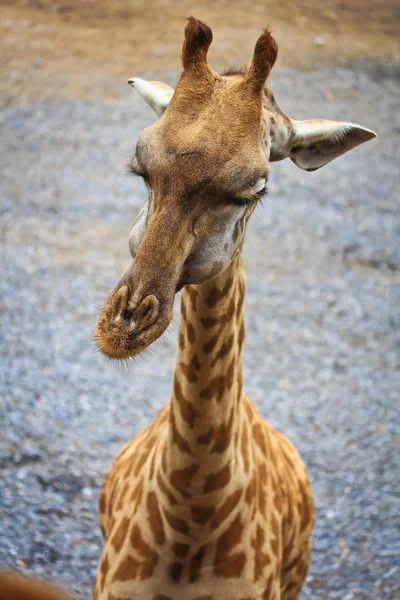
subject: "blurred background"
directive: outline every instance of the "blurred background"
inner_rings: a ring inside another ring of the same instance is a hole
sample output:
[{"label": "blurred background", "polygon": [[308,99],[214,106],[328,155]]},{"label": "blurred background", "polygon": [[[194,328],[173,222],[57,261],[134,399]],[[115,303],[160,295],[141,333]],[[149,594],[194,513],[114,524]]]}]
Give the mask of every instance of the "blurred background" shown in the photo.
[{"label": "blurred background", "polygon": [[102,543],[96,515],[100,483],[119,448],[146,424],[169,398],[179,318],[146,357],[125,370],[106,363],[96,352],[92,338],[94,324],[105,295],[129,266],[128,234],[146,193],[140,181],[125,176],[125,167],[141,130],[156,117],[125,81],[134,75],[173,84],[180,72],[180,51],[186,17],[192,14],[211,25],[215,38],[208,58],[215,69],[249,62],[260,29],[270,24],[281,50],[270,81],[279,105],[291,118],[326,118],[356,122],[377,132],[379,137],[312,174],[301,171],[290,161],[271,165],[270,196],[250,223],[244,252],[247,272],[245,370],[245,388],[267,419],[293,441],[306,462],[313,485],[317,510],[312,563],[302,599],[400,599],[399,465],[400,319],[399,118],[399,4],[391,0],[312,0],[180,2],[153,0],[0,1],[0,177],[1,230],[0,564],[58,581],[79,600],[88,598]]}]

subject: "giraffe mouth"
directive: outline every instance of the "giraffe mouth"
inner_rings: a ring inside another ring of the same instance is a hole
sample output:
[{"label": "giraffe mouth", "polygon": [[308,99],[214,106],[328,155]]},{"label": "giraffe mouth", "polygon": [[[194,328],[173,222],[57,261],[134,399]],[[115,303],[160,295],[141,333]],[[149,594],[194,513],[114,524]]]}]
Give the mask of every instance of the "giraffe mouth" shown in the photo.
[{"label": "giraffe mouth", "polygon": [[101,310],[95,331],[95,340],[100,351],[108,357],[114,359],[125,359],[133,357],[139,354],[164,333],[172,318],[173,293],[172,298],[159,299],[155,294],[147,294],[139,301],[132,300],[128,285],[124,284],[120,287],[116,286],[109,294]]}]

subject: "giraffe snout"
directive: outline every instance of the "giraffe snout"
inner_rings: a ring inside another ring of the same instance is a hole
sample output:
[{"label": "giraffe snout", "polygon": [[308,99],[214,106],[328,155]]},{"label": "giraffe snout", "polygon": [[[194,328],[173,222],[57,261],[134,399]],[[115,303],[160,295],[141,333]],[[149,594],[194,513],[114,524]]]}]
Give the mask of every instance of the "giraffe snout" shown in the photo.
[{"label": "giraffe snout", "polygon": [[139,300],[131,296],[128,285],[124,284],[118,289],[111,292],[104,305],[99,317],[96,327],[96,342],[100,350],[109,357],[118,359],[133,356],[139,353],[153,341],[161,335],[170,322],[172,315],[172,310],[163,310],[159,300],[154,294],[147,294]]}]

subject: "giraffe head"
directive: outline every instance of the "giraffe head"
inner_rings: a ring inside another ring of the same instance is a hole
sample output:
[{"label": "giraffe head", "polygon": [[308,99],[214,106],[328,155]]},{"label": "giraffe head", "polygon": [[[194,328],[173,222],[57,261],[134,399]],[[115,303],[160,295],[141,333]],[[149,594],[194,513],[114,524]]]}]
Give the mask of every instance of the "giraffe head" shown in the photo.
[{"label": "giraffe head", "polygon": [[207,53],[212,40],[211,28],[191,17],[186,27],[182,53],[183,70],[175,90],[161,83],[134,79],[128,81],[145,99],[160,118],[140,134],[131,165],[131,172],[142,177],[148,189],[148,198],[133,226],[129,240],[132,265],[107,297],[96,325],[96,341],[102,352],[111,357],[126,358],[138,354],[162,334],[170,323],[175,293],[187,284],[196,284],[215,277],[227,268],[241,247],[247,222],[260,198],[265,194],[270,162],[289,158],[300,168],[313,171],[358,145],[376,136],[373,132],[357,125],[322,120],[294,121],[280,111],[266,82],[277,57],[277,46],[269,31],[265,30],[257,40],[251,64],[247,70],[221,75],[213,71],[207,60]]}]

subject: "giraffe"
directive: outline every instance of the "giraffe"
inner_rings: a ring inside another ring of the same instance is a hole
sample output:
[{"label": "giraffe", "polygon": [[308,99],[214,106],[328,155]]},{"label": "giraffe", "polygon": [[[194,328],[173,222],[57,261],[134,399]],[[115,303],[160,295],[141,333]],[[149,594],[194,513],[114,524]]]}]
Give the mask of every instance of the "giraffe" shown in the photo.
[{"label": "giraffe", "polygon": [[162,334],[171,320],[174,295],[181,290],[180,330],[171,399],[150,425],[127,444],[114,461],[104,481],[99,506],[104,546],[93,588],[92,600],[293,600],[299,596],[310,562],[310,538],[314,517],[313,498],[306,470],[294,446],[264,420],[242,388],[242,354],[244,339],[244,275],[241,253],[246,225],[260,199],[265,195],[270,163],[289,157],[297,166],[308,171],[316,170],[354,147],[375,137],[375,133],[358,125],[321,120],[297,121],[282,114],[266,81],[277,56],[277,45],[268,29],[258,38],[250,67],[218,74],[208,65],[207,56],[213,33],[207,25],[191,17],[188,21],[182,51],[183,70],[175,90],[161,83],[134,78],[128,82],[143,96],[160,118],[141,133],[130,167],[133,174],[143,177],[150,193],[138,216],[128,239],[133,264],[106,298],[96,326],[96,342],[103,353],[118,360],[138,354]]},{"label": "giraffe", "polygon": [[[277,45],[267,29],[258,38],[250,68],[214,73],[206,59],[212,39],[211,28],[191,17],[186,27],[182,55],[183,71],[175,90],[162,83],[135,78],[128,81],[157,113],[159,120],[142,132],[130,166],[132,173],[143,177],[150,194],[135,222],[128,241],[133,263],[106,299],[96,327],[96,342],[105,355],[121,360],[139,354],[165,331],[172,317],[173,296],[181,290],[181,319],[172,397],[153,422],[122,449],[106,475],[100,497],[99,509],[104,545],[92,592],[92,600],[294,600],[298,598],[310,563],[310,538],[314,517],[313,499],[307,472],[294,446],[264,420],[242,388],[242,361],[244,337],[244,274],[241,253],[247,223],[266,190],[270,163],[289,158],[300,168],[312,172],[358,145],[375,137],[375,133],[358,125],[321,120],[297,121],[282,114],[266,81],[277,56]],[[0,571],[0,598],[6,600],[67,600],[67,595],[53,587]]]}]

